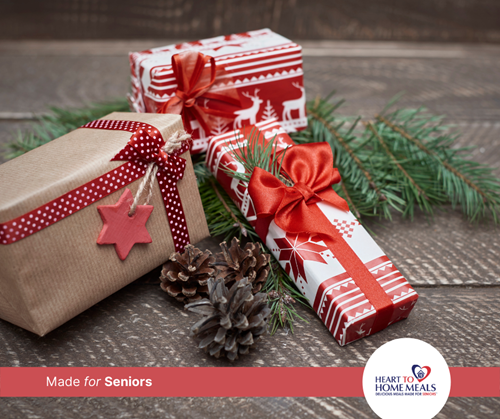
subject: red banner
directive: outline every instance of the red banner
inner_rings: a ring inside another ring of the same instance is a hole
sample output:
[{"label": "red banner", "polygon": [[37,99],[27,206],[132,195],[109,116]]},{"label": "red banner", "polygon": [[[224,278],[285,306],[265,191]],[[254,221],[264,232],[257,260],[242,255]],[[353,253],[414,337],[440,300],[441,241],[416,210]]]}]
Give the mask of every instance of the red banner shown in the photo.
[{"label": "red banner", "polygon": [[[0,371],[0,397],[363,397],[362,383],[363,367],[261,367],[257,368],[235,367],[220,368],[206,367],[175,368],[121,367],[48,367],[2,367]],[[500,368],[450,368],[452,381],[450,397],[500,397]],[[238,386],[226,384],[238,381]]]}]

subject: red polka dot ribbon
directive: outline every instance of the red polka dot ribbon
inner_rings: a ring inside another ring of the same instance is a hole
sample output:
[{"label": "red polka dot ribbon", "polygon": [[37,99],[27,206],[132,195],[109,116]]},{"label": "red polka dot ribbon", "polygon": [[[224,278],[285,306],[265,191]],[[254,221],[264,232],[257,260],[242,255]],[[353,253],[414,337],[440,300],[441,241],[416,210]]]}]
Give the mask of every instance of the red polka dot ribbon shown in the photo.
[{"label": "red polka dot ribbon", "polygon": [[0,223],[0,244],[8,245],[31,235],[105,197],[144,176],[149,163],[155,163],[159,168],[156,174],[162,195],[176,251],[183,251],[185,245],[189,243],[189,234],[177,184],[184,174],[186,162],[180,155],[190,149],[191,141],[185,141],[179,149],[169,154],[162,150],[165,142],[160,133],[155,127],[141,122],[133,121],[96,120],[81,127],[86,128],[129,131],[133,133],[128,143],[111,161],[128,161],[128,162],[77,188],[23,215],[4,223]]}]

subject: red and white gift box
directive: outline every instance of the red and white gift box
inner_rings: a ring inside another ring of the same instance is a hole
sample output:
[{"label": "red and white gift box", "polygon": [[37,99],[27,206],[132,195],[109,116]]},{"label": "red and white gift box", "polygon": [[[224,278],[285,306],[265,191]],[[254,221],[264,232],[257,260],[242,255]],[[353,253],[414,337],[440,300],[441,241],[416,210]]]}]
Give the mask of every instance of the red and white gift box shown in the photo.
[{"label": "red and white gift box", "polygon": [[295,145],[277,121],[266,121],[241,130],[214,137],[209,142],[206,163],[208,167],[254,228],[281,265],[295,282],[298,289],[308,300],[338,342],[342,346],[373,333],[400,320],[407,318],[418,298],[417,294],[406,280],[350,211],[345,211],[322,201],[316,204],[327,219],[334,226],[381,287],[392,303],[392,313],[382,326],[378,320],[376,310],[356,283],[356,278],[351,278],[324,241],[308,234],[290,234],[278,227],[274,221],[264,225],[260,224],[246,183],[230,177],[224,168],[243,172],[243,166],[233,157],[239,148],[247,146],[250,132],[256,128],[260,130],[267,141],[277,136],[275,142],[278,151]]},{"label": "red and white gift box", "polygon": [[284,129],[289,132],[305,129],[307,125],[305,110],[305,91],[303,85],[302,54],[300,46],[268,29],[247,32],[157,48],[140,52],[130,53],[132,92],[130,99],[133,109],[137,112],[158,112],[167,101],[176,96],[178,85],[172,66],[172,56],[187,51],[195,51],[214,58],[217,67],[225,70],[225,77],[216,79],[209,92],[223,92],[229,89],[235,89],[241,102],[241,108],[234,110],[202,97],[196,99],[202,107],[230,111],[232,116],[229,120],[221,118],[215,120],[208,133],[196,119],[189,120],[186,130],[191,130],[194,140],[191,152],[195,154],[206,150],[208,138],[261,121],[277,118]]}]

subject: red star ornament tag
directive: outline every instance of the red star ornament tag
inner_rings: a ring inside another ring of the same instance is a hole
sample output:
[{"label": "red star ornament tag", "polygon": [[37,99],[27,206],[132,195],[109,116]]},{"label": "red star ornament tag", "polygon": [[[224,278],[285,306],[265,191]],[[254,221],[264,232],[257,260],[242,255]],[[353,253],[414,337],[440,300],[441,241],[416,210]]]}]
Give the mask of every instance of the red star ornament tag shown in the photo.
[{"label": "red star ornament tag", "polygon": [[128,215],[133,198],[132,192],[126,188],[118,201],[115,205],[102,205],[97,207],[104,224],[97,240],[97,244],[102,245],[114,244],[116,252],[122,261],[126,259],[134,244],[139,243],[151,243],[152,240],[145,225],[154,207],[151,205],[138,205],[133,216]]}]

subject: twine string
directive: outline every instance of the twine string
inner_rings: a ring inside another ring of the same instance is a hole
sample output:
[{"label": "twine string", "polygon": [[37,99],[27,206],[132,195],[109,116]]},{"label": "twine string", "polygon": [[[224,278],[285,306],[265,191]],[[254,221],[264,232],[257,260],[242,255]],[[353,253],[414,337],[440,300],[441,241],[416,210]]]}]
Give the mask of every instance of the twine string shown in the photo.
[{"label": "twine string", "polygon": [[[146,172],[138,189],[134,200],[129,211],[129,217],[134,215],[142,195],[146,192],[147,196],[143,205],[148,205],[152,197],[153,193],[154,180],[158,171],[158,166],[153,162],[149,162]],[[167,139],[166,144],[161,148],[165,153],[170,154],[182,147],[183,142],[191,138],[191,135],[187,133],[183,130],[179,130]]]}]

